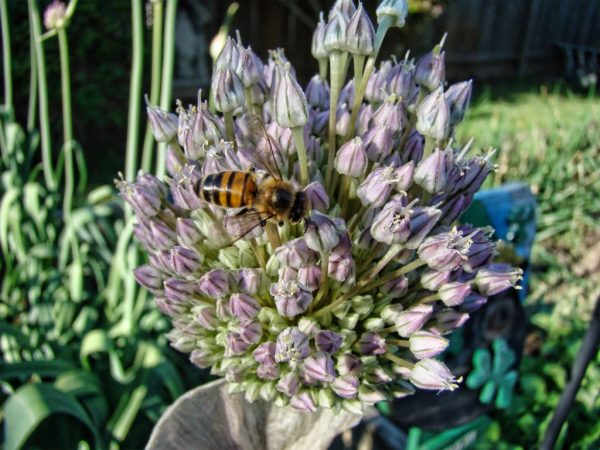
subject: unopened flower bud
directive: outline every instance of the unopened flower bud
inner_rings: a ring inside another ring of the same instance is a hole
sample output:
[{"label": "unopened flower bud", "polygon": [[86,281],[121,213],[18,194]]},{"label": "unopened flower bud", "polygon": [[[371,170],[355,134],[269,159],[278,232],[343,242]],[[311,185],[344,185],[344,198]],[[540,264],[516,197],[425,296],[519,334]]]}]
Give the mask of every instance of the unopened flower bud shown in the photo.
[{"label": "unopened flower bud", "polygon": [[239,45],[238,45],[234,39],[228,36],[221,52],[215,61],[214,66],[215,70],[222,69],[229,69],[236,72],[241,65],[241,51],[244,49]]},{"label": "unopened flower bud", "polygon": [[441,211],[439,209],[432,207],[422,207],[418,206],[413,208],[410,224],[411,234],[409,238],[405,243],[405,247],[412,250],[418,248],[429,233],[437,223],[441,215]]},{"label": "unopened flower bud", "polygon": [[326,330],[322,330],[317,333],[315,337],[315,344],[318,350],[325,352],[332,355],[339,349],[342,343],[343,339],[341,335],[332,331]]},{"label": "unopened flower bud", "polygon": [[217,317],[215,309],[211,306],[203,304],[196,306],[193,310],[195,314],[195,320],[203,327],[209,330],[215,330],[219,323],[218,317]]},{"label": "unopened flower bud", "polygon": [[456,380],[445,364],[439,361],[432,359],[424,359],[417,362],[411,372],[410,377],[410,381],[416,386],[422,389],[435,390],[453,390],[457,388]]},{"label": "unopened flower bud", "polygon": [[414,175],[414,182],[423,188],[426,192],[433,193],[441,192],[445,189],[447,182],[447,175],[446,158],[444,152],[436,148],[431,154],[417,165]]},{"label": "unopened flower bud", "polygon": [[488,299],[477,293],[473,292],[466,297],[461,305],[460,310],[463,312],[470,314],[476,311],[486,304]]},{"label": "unopened flower bud", "polygon": [[304,412],[311,413],[316,411],[317,407],[311,396],[308,392],[304,392],[297,395],[293,396],[290,401],[290,405],[294,408]]},{"label": "unopened flower bud", "polygon": [[459,266],[468,251],[471,241],[468,237],[464,237],[460,231],[453,229],[453,230],[430,237],[424,240],[420,246],[418,252],[420,258],[427,262],[428,266],[433,269],[441,271],[453,270]]},{"label": "unopened flower bud", "polygon": [[363,137],[366,152],[369,160],[376,162],[384,159],[391,153],[394,142],[392,130],[384,124],[381,124],[377,126],[370,128]]},{"label": "unopened flower bud", "polygon": [[312,208],[319,211],[326,211],[329,207],[329,198],[325,189],[322,184],[318,181],[312,181],[309,185],[305,187],[303,191],[306,195]]},{"label": "unopened flower bud", "polygon": [[436,321],[435,326],[435,331],[441,334],[446,334],[462,326],[468,320],[469,316],[467,313],[461,313],[449,308],[440,311],[436,313],[435,318]]},{"label": "unopened flower bud", "polygon": [[376,9],[377,21],[381,24],[384,19],[391,19],[391,26],[402,28],[405,24],[406,17],[408,13],[408,5],[407,0],[383,0]]},{"label": "unopened flower bud", "polygon": [[374,50],[375,31],[374,30],[373,25],[368,15],[363,8],[362,3],[359,3],[359,7],[354,13],[348,24],[347,30],[346,45],[349,52],[353,54],[364,55],[368,56],[373,54]]},{"label": "unopened flower bud", "polygon": [[226,272],[222,269],[213,269],[201,277],[198,283],[198,286],[201,292],[205,295],[212,298],[218,298],[226,295],[229,290],[229,280]]},{"label": "unopened flower bud", "polygon": [[317,60],[321,59],[328,58],[328,53],[324,45],[325,37],[326,23],[324,22],[323,13],[321,12],[319,21],[316,28],[312,38],[311,54]]},{"label": "unopened flower bud", "polygon": [[252,354],[254,358],[259,364],[264,365],[276,365],[275,355],[276,347],[275,343],[271,342],[266,342],[261,344],[254,350]]},{"label": "unopened flower bud", "polygon": [[401,337],[408,337],[415,332],[419,331],[429,319],[433,312],[433,304],[421,304],[409,308],[398,314],[395,324],[396,330]]},{"label": "unopened flower bud", "polygon": [[336,0],[333,6],[330,10],[328,14],[328,18],[330,19],[338,12],[342,14],[348,22],[353,16],[357,9],[354,4],[353,0]]},{"label": "unopened flower bud", "polygon": [[431,269],[427,269],[421,273],[420,282],[423,287],[424,288],[431,291],[436,291],[445,284],[449,282],[451,274],[451,271],[440,271]]},{"label": "unopened flower bud", "polygon": [[157,295],[161,295],[163,290],[163,286],[164,276],[162,272],[150,265],[145,265],[134,269],[134,275],[138,283],[142,286],[149,290],[152,294]]},{"label": "unopened flower bud", "polygon": [[519,268],[515,268],[507,264],[497,263],[493,263],[479,270],[476,276],[475,281],[476,284],[480,293],[487,296],[498,294],[510,288],[515,287],[522,278],[522,270]]},{"label": "unopened flower bud", "polygon": [[307,102],[314,108],[322,111],[327,109],[329,106],[329,102],[330,90],[327,82],[318,75],[314,75],[309,82],[305,91]]},{"label": "unopened flower bud", "polygon": [[227,333],[227,340],[226,355],[240,355],[246,352],[248,348],[249,348],[251,344],[247,342],[237,333]]},{"label": "unopened flower bud", "polygon": [[244,105],[245,98],[244,93],[243,86],[241,81],[234,71],[228,68],[223,67],[216,70],[212,78],[211,93],[213,96],[215,108],[219,111],[225,113],[232,112],[236,109]]},{"label": "unopened flower bud", "polygon": [[368,163],[365,145],[360,137],[357,137],[345,143],[338,151],[335,161],[335,167],[338,172],[345,175],[353,177],[360,177],[364,172]]},{"label": "unopened flower bud", "polygon": [[439,88],[445,78],[445,52],[440,52],[440,49],[435,49],[423,56],[416,64],[414,80],[418,85],[426,87],[428,90],[433,91]]},{"label": "unopened flower bud", "polygon": [[275,358],[277,362],[296,361],[305,359],[309,355],[310,351],[308,344],[308,337],[296,327],[288,327],[281,332],[277,338],[276,345],[276,351]]},{"label": "unopened flower bud", "polygon": [[230,300],[230,307],[232,314],[240,320],[249,320],[254,319],[257,315],[259,311],[260,307],[256,299],[245,294],[236,293],[231,295]]},{"label": "unopened flower bud", "polygon": [[363,333],[358,343],[359,351],[364,355],[380,355],[386,353],[386,344],[385,340],[379,334],[370,332],[368,333]]},{"label": "unopened flower bud", "polygon": [[358,397],[361,401],[371,405],[381,401],[386,400],[385,394],[378,390],[366,385],[361,385],[358,392]]},{"label": "unopened flower bud", "polygon": [[445,94],[446,100],[449,106],[450,112],[450,125],[454,126],[461,122],[469,105],[472,91],[472,80],[461,82],[449,86]]},{"label": "unopened flower bud", "polygon": [[412,334],[409,339],[411,353],[418,359],[432,358],[436,356],[446,349],[449,343],[449,341],[441,336],[427,331],[419,331]]},{"label": "unopened flower bud", "polygon": [[348,22],[342,13],[336,12],[327,24],[324,37],[324,46],[328,53],[335,51],[347,51],[347,46],[346,42]]},{"label": "unopened flower bud", "polygon": [[331,387],[336,394],[341,397],[349,399],[353,399],[356,398],[358,392],[359,382],[358,377],[348,374],[337,378],[331,385]]},{"label": "unopened flower bud", "polygon": [[339,242],[339,235],[336,227],[333,221],[327,216],[316,211],[313,211],[310,217],[306,219],[306,227],[305,238],[307,246],[311,249],[320,253],[329,253]]},{"label": "unopened flower bud", "polygon": [[471,291],[470,283],[458,282],[452,282],[441,286],[438,292],[443,303],[448,307],[461,305],[465,299]]},{"label": "unopened flower bud", "polygon": [[155,139],[158,143],[169,142],[177,137],[178,126],[179,120],[177,115],[163,110],[150,104],[147,95],[146,97],[146,109],[152,132]]},{"label": "unopened flower bud", "polygon": [[177,273],[183,276],[187,276],[195,273],[200,268],[201,262],[200,258],[197,252],[193,250],[178,246],[174,246],[171,250],[172,265]]},{"label": "unopened flower bud", "polygon": [[416,113],[417,119],[416,128],[422,135],[437,140],[445,139],[449,136],[450,126],[449,117],[450,111],[444,95],[442,87],[440,87],[425,98],[417,107]]},{"label": "unopened flower bud", "polygon": [[43,17],[43,22],[46,29],[51,30],[62,28],[65,24],[67,9],[66,5],[61,1],[55,0],[51,3],[50,3],[44,12]]},{"label": "unopened flower bud", "polygon": [[314,380],[325,382],[330,382],[334,380],[335,376],[334,364],[331,356],[327,353],[321,351],[314,356],[307,357],[304,361],[304,373]]},{"label": "unopened flower bud", "polygon": [[274,95],[274,106],[275,120],[280,127],[291,128],[303,126],[308,122],[308,106],[304,93],[290,69],[289,62],[282,67],[278,67],[277,74],[276,91]]}]

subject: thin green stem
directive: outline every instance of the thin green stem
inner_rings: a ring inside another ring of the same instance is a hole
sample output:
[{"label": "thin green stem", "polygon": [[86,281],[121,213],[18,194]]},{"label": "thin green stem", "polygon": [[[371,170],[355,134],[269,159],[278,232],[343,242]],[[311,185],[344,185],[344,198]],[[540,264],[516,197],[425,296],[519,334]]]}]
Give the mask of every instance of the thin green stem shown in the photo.
[{"label": "thin green stem", "polygon": [[405,339],[394,339],[388,338],[390,339],[386,339],[386,343],[387,343],[401,347],[408,348],[410,347],[410,344],[409,340]]},{"label": "thin green stem", "polygon": [[233,115],[233,111],[229,111],[223,113],[225,125],[226,136],[228,140],[234,143],[234,146],[237,150],[237,143],[235,137],[234,124]]},{"label": "thin green stem", "polygon": [[70,220],[74,190],[74,180],[75,176],[74,171],[72,116],[71,99],[70,70],[68,41],[65,27],[60,27],[58,31],[59,54],[60,58],[61,78],[62,108],[65,166],[65,183],[63,205],[63,211],[65,216],[65,220]]},{"label": "thin green stem", "polygon": [[35,45],[35,50],[37,66],[39,101],[39,110],[40,130],[42,157],[42,162],[44,177],[47,189],[51,191],[55,190],[57,184],[53,170],[51,150],[51,144],[49,118],[47,82],[44,47],[41,38],[41,23],[39,9],[37,0],[28,0],[30,25]]},{"label": "thin green stem", "polygon": [[308,169],[308,164],[307,153],[304,140],[304,127],[300,126],[301,127],[295,127],[291,129],[298,157],[300,169],[300,181],[302,186],[307,186],[309,182]]},{"label": "thin green stem", "polygon": [[[163,58],[160,108],[168,111],[171,105],[174,67],[175,53],[175,32],[177,5],[178,0],[170,0],[167,4],[165,19],[164,42],[163,50],[164,60]],[[166,166],[166,151],[167,147],[166,143],[161,143],[159,147],[156,173],[159,177],[164,175]]]},{"label": "thin green stem", "polygon": [[30,72],[29,95],[27,123],[27,129],[29,132],[34,131],[37,108],[38,81],[37,76],[38,76],[35,41],[33,36],[32,25],[30,20]]},{"label": "thin green stem", "polygon": [[9,25],[7,4],[6,0],[0,0],[0,20],[2,31],[3,68],[4,78],[4,104],[9,114],[11,118],[14,113],[12,75],[12,63],[10,42],[10,29]]},{"label": "thin green stem", "polygon": [[[162,53],[163,15],[163,2],[161,0],[152,2],[153,13],[152,11],[152,40],[151,71],[150,103],[154,105],[158,104],[160,92]],[[141,167],[144,172],[148,172],[150,170],[155,143],[150,124],[148,123],[146,129],[144,140]]]},{"label": "thin green stem", "polygon": [[345,73],[345,60],[348,54],[337,51],[333,51],[330,56],[330,101],[329,118],[328,141],[328,147],[326,171],[325,182],[325,186],[328,187],[330,194],[333,189],[332,180],[334,161],[336,150],[336,133],[337,111],[337,104]]},{"label": "thin green stem", "polygon": [[134,179],[137,167],[139,137],[140,115],[140,108],[142,92],[143,58],[143,3],[137,0],[131,0],[132,16],[132,59],[130,85],[128,121],[126,152],[125,177],[130,181]]},{"label": "thin green stem", "polygon": [[389,360],[401,366],[412,370],[414,367],[414,363],[412,363],[399,357],[388,352],[384,356]]},{"label": "thin green stem", "polygon": [[327,79],[328,65],[328,59],[326,58],[319,58],[318,61],[319,68],[319,72],[321,79],[325,81]]},{"label": "thin green stem", "polygon": [[321,253],[321,274],[319,284],[319,290],[312,304],[311,309],[316,308],[324,296],[327,290],[328,286],[327,280],[328,276],[329,256],[327,253]]},{"label": "thin green stem", "polygon": [[386,274],[381,277],[365,287],[364,291],[371,290],[384,284],[400,276],[410,272],[426,264],[426,262],[420,259],[416,259],[410,263],[396,270]]}]

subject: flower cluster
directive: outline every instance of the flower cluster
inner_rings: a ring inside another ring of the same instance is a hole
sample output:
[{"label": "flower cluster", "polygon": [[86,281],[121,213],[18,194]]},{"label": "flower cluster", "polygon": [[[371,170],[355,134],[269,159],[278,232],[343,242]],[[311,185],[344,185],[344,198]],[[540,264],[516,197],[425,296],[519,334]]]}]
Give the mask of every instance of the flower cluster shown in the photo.
[{"label": "flower cluster", "polygon": [[[154,295],[159,309],[172,318],[173,329],[168,336],[174,348],[190,354],[191,362],[226,378],[232,392],[244,392],[249,402],[261,398],[310,412],[324,406],[359,412],[363,404],[411,394],[417,388],[439,390],[456,388],[456,379],[436,357],[449,345],[445,335],[463,324],[490,296],[516,285],[521,271],[491,261],[496,250],[489,231],[456,222],[492,169],[488,155],[469,156],[469,143],[462,146],[453,138],[454,128],[461,122],[469,102],[472,81],[446,85],[442,43],[416,62],[410,59],[375,63],[383,37],[391,26],[403,27],[407,12],[406,0],[384,0],[377,10],[377,30],[360,4],[356,7],[351,0],[338,0],[316,29],[311,49],[321,69],[302,90],[282,50],[272,51],[266,63],[240,42],[229,38],[214,66],[210,100],[170,113],[148,105],[148,115],[157,141],[168,143],[166,167],[170,175],[165,182],[149,174],[140,174],[135,182],[119,181],[120,192],[138,216],[134,234],[148,252],[148,263],[135,270],[136,280]],[[260,185],[267,168],[259,157],[261,146],[268,145],[285,179],[310,200],[310,211],[301,223],[264,223],[242,239],[232,239],[223,223],[235,211],[202,200],[197,190],[203,177],[226,171],[248,172]],[[260,116],[265,131],[258,139],[251,126],[250,116]],[[348,77],[348,67],[354,67],[353,77]]]}]

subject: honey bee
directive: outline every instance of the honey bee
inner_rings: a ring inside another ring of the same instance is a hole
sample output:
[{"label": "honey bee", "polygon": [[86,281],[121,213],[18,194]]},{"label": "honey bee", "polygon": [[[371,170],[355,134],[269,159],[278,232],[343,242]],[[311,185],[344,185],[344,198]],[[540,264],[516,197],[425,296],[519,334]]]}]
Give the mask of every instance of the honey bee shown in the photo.
[{"label": "honey bee", "polygon": [[259,118],[250,118],[250,128],[256,136],[259,132],[262,136],[255,140],[257,159],[263,165],[268,173],[263,177],[259,178],[254,169],[247,171],[225,171],[207,175],[198,180],[194,186],[195,193],[204,201],[228,209],[241,209],[233,214],[225,217],[224,222],[225,230],[238,239],[257,236],[268,221],[272,221],[282,226],[286,221],[294,224],[303,221],[308,214],[309,206],[308,196],[291,182],[282,177],[273,149],[273,139],[267,132]]}]

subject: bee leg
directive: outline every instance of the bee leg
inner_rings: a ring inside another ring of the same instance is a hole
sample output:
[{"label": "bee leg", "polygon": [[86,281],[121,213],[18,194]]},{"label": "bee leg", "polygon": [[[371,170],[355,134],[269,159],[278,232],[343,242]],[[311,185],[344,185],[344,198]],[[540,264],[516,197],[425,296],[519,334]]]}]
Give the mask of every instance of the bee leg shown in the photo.
[{"label": "bee leg", "polygon": [[266,224],[266,220],[262,220],[260,223],[261,227],[264,227]]},{"label": "bee leg", "polygon": [[284,226],[284,222],[283,221],[279,221],[278,224],[279,227],[283,227]]}]

